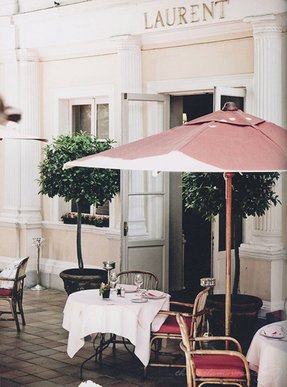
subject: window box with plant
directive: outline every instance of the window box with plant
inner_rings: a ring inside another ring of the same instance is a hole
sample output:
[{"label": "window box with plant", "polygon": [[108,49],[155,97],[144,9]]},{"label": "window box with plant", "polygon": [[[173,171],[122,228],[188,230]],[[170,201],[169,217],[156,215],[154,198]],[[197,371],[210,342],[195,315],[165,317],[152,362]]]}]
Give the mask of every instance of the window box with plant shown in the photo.
[{"label": "window box with plant", "polygon": [[[99,214],[94,215],[86,214],[82,214],[81,224],[92,225],[98,227],[109,227],[109,216],[107,215],[97,215]],[[77,213],[75,212],[68,212],[64,214],[61,218],[64,224],[77,224]]]}]

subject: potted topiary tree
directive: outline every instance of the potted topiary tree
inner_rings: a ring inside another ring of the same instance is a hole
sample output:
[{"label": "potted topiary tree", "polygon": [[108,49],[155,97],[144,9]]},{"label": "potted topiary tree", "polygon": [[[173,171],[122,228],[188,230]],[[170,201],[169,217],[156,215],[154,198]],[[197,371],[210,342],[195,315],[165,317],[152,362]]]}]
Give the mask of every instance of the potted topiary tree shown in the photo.
[{"label": "potted topiary tree", "polygon": [[[235,268],[233,288],[231,303],[231,333],[242,341],[245,337],[249,342],[248,331],[250,336],[254,327],[254,318],[257,318],[258,312],[262,305],[262,300],[254,296],[238,294],[240,277],[239,234],[239,228],[242,219],[248,216],[262,216],[269,209],[271,205],[276,205],[280,202],[274,190],[275,184],[279,177],[279,173],[253,173],[235,174],[233,178],[232,195],[232,223],[233,241],[235,260]],[[225,213],[225,182],[221,173],[185,173],[183,176],[183,198],[185,208],[193,208],[206,220],[212,221],[217,214]],[[215,334],[224,334],[224,315],[225,295],[220,294],[216,294],[208,297],[207,307],[211,328]],[[241,317],[246,313],[245,317]]]},{"label": "potted topiary tree", "polygon": [[103,151],[111,148],[113,141],[109,139],[101,140],[84,132],[74,135],[61,135],[54,139],[52,143],[48,145],[44,148],[44,157],[39,166],[40,176],[38,181],[40,186],[40,194],[47,195],[52,198],[57,195],[64,198],[66,202],[72,200],[76,203],[77,221],[77,225],[76,240],[78,268],[65,270],[59,274],[64,281],[64,285],[68,294],[78,290],[97,287],[98,289],[101,283],[107,281],[107,272],[103,269],[92,269],[84,268],[82,253],[81,233],[82,221],[82,212],[83,204],[96,205],[102,205],[106,202],[111,200],[119,191],[119,170],[84,168],[75,168],[64,170],[63,166],[66,162]]}]

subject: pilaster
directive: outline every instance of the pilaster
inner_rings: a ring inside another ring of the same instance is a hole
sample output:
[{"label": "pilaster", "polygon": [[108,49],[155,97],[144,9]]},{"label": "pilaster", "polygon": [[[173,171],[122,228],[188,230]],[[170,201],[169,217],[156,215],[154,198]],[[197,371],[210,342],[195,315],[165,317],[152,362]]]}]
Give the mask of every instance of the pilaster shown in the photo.
[{"label": "pilaster", "polygon": [[[128,36],[115,37],[114,39],[117,44],[119,75],[119,92],[124,93],[142,93],[142,71],[141,44],[139,38],[126,35]],[[143,125],[143,107],[141,102],[129,102],[127,116],[127,120],[124,124],[122,136],[125,142],[130,142],[142,138],[144,134]],[[131,197],[128,204],[129,218],[129,235],[145,235],[147,231],[146,228],[146,223],[144,215],[144,205],[142,197]],[[143,172],[133,171],[129,172],[129,192],[144,192],[144,179]]]},{"label": "pilaster", "polygon": [[[282,126],[283,109],[282,54],[282,20],[273,14],[246,18],[245,21],[252,23],[254,42],[254,115]],[[286,268],[287,253],[284,249],[285,245],[284,238],[284,230],[286,230],[286,222],[281,205],[277,205],[276,207],[272,206],[263,217],[258,217],[250,218],[246,238],[246,243],[242,244],[240,250],[243,257],[249,259],[262,259],[270,262],[270,270],[264,274],[270,279],[270,294],[268,304],[271,310],[274,310],[280,306],[282,307],[285,296],[284,279],[282,274]],[[276,192],[284,206],[284,190],[281,176],[275,187]]]},{"label": "pilaster", "polygon": [[[21,49],[17,53],[19,64],[19,77],[20,81],[19,92],[20,99],[19,101],[22,112],[22,119],[20,122],[20,130],[24,133],[29,133],[41,138],[40,115],[40,89],[39,66],[39,61],[36,52],[31,50]],[[40,210],[40,198],[38,194],[39,187],[36,180],[38,177],[38,165],[40,161],[40,143],[33,141],[21,141],[21,164],[20,168],[21,178],[20,209],[20,219],[28,219],[38,221],[41,219]]]},{"label": "pilaster", "polygon": [[[15,140],[7,140],[3,146],[4,161],[3,182],[3,190],[1,216],[1,221],[5,223],[8,228],[16,229],[14,244],[17,256],[32,255],[31,249],[32,237],[38,236],[41,232],[41,220],[39,188],[36,180],[38,177],[38,165],[40,161],[40,150],[41,144],[37,141]],[[36,53],[30,50],[17,50],[14,48],[4,51],[5,91],[5,100],[6,104],[19,107],[22,113],[22,118],[19,125],[15,124],[20,132],[27,133],[40,137],[40,103],[39,62]],[[11,250],[11,255],[16,254]]]},{"label": "pilaster", "polygon": [[282,19],[274,15],[266,15],[262,16],[257,16],[244,19],[252,24],[254,41],[254,88],[255,110],[255,115],[282,126],[282,110],[283,106],[282,95],[282,34]]}]

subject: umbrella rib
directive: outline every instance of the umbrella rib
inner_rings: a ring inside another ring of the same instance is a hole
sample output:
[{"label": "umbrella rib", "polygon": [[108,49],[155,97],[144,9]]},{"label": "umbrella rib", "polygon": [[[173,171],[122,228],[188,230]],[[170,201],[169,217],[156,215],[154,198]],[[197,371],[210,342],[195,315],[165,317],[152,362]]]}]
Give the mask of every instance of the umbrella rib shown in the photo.
[{"label": "umbrella rib", "polygon": [[257,131],[261,131],[259,132],[272,143],[276,148],[280,149],[283,153],[284,155],[285,153],[285,149],[282,147],[269,136],[260,129],[260,127],[256,127],[255,125],[250,125],[251,127]]}]

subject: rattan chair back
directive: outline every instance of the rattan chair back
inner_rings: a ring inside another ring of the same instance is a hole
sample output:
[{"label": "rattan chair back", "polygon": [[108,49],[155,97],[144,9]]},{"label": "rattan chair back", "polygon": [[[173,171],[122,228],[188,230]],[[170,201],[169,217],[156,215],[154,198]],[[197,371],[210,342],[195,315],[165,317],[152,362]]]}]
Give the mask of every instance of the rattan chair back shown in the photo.
[{"label": "rattan chair back", "polygon": [[[4,310],[0,310],[1,320],[9,321],[14,320],[16,325],[17,331],[20,332],[20,326],[18,316],[20,313],[22,321],[22,324],[25,325],[25,320],[22,302],[23,298],[24,280],[26,276],[26,270],[29,257],[25,257],[27,258],[22,259],[17,267],[14,278],[6,278],[2,277],[0,281],[11,282],[11,287],[4,288],[0,288],[0,301],[3,300],[8,302],[10,306],[10,311]],[[12,316],[7,318],[4,317],[7,314]]]},{"label": "rattan chair back", "polygon": [[142,289],[156,290],[158,287],[158,279],[152,272],[146,271],[137,270],[133,270],[131,271],[123,271],[119,273],[118,274],[117,278],[117,282],[121,284],[132,284],[132,286],[135,282],[134,283],[136,274],[141,274],[143,279]]},{"label": "rattan chair back", "polygon": [[[250,387],[250,373],[248,363],[242,352],[241,346],[237,340],[231,337],[220,336],[196,337],[191,342],[184,317],[179,312],[176,316],[176,318],[180,328],[182,339],[180,346],[185,353],[186,367],[187,387],[199,387],[208,384],[213,385],[232,385],[242,387]],[[215,349],[217,344],[221,342],[221,348],[228,348],[226,349]],[[232,344],[235,350],[229,350]]]}]

